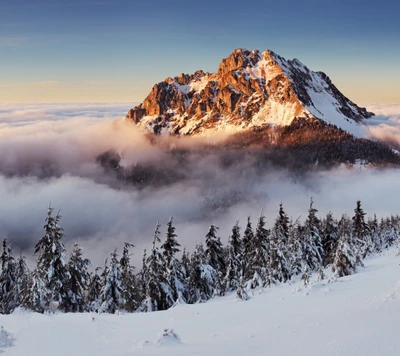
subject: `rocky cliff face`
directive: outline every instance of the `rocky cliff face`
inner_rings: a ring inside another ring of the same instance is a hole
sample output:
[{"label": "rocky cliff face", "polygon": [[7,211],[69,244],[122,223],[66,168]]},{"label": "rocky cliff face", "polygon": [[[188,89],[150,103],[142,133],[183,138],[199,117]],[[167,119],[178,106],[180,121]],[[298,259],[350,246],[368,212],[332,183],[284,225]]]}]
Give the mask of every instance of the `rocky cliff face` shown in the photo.
[{"label": "rocky cliff face", "polygon": [[204,134],[209,131],[229,130],[233,132],[248,128],[275,125],[283,126],[288,125],[296,118],[319,119],[339,127],[353,134],[357,135],[363,120],[373,115],[346,98],[334,85],[325,73],[311,71],[297,59],[287,60],[269,50],[261,53],[257,50],[236,49],[228,58],[222,60],[217,72],[213,74],[198,71],[191,75],[183,74],[174,78],[168,78],[164,81],[155,85],[142,104],[130,110],[125,118],[155,133],[166,132],[185,135]]}]

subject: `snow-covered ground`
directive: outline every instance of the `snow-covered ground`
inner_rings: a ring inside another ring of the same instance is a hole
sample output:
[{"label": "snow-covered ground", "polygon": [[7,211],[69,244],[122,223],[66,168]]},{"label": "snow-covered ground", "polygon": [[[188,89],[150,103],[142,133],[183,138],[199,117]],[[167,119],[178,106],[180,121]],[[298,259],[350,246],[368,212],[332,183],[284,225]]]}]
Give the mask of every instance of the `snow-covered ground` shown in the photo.
[{"label": "snow-covered ground", "polygon": [[[360,268],[357,274],[339,279],[333,283],[313,281],[306,289],[300,282],[268,289],[246,301],[237,300],[234,295],[218,298],[204,304],[192,305],[180,305],[167,311],[144,314],[128,314],[122,315],[72,314],[42,315],[19,310],[12,315],[0,315],[0,350],[11,356],[116,355],[211,355],[225,356],[248,355],[345,356],[400,356],[400,345],[398,331],[400,303],[400,257],[396,256],[396,248],[365,260],[365,268]],[[178,338],[168,329],[172,329]]]}]

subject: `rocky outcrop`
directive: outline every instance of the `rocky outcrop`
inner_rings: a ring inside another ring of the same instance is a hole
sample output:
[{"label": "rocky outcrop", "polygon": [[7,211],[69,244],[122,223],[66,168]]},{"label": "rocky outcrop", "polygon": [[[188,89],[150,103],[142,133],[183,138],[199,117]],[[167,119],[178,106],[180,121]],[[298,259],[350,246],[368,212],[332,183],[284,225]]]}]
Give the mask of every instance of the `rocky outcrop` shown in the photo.
[{"label": "rocky outcrop", "polygon": [[212,74],[198,71],[191,75],[183,74],[174,78],[168,78],[164,81],[155,85],[142,103],[128,112],[126,119],[131,120],[155,133],[168,132],[172,134],[201,134],[211,130],[241,129],[268,125],[288,125],[296,118],[316,118],[351,131],[351,129],[373,114],[359,107],[344,96],[334,85],[325,73],[311,71],[297,59],[287,60],[271,51],[260,52],[256,50],[237,49],[228,57],[222,60],[216,73]]}]

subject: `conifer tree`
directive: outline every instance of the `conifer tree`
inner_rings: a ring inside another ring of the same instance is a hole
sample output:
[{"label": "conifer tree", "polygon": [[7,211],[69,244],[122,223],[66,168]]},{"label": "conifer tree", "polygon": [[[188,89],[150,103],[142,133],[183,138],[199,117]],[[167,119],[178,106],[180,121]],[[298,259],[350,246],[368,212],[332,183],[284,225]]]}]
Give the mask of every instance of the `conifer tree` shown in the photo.
[{"label": "conifer tree", "polygon": [[379,228],[379,224],[375,213],[373,219],[369,219],[368,221],[369,229],[371,236],[372,246],[373,252],[380,252],[382,247],[382,236]]},{"label": "conifer tree", "polygon": [[139,278],[138,285],[139,293],[138,300],[141,303],[145,300],[148,292],[147,289],[148,278],[147,257],[147,251],[148,250],[144,249],[142,260],[142,267],[138,275],[138,280]]},{"label": "conifer tree", "polygon": [[148,312],[167,309],[169,305],[174,303],[171,291],[165,281],[163,273],[164,259],[156,244],[161,242],[160,237],[160,224],[157,223],[155,230],[153,241],[152,249],[146,263],[147,267],[146,297],[142,303],[141,308],[142,311]]},{"label": "conifer tree", "polygon": [[368,254],[372,252],[372,241],[369,226],[365,221],[365,215],[366,215],[361,207],[361,203],[358,199],[357,205],[354,211],[355,213],[352,219],[352,231],[353,241],[355,242],[355,246],[357,250],[357,256],[360,256],[360,259],[357,260],[357,264],[363,265],[361,259],[364,259]]},{"label": "conifer tree", "polygon": [[70,259],[67,266],[68,271],[70,276],[68,286],[68,306],[67,310],[73,312],[83,312],[85,307],[85,294],[87,289],[90,282],[90,275],[88,271],[88,266],[90,265],[90,261],[86,258],[83,258],[83,252],[81,247],[76,243],[75,244]]},{"label": "conifer tree", "polygon": [[118,258],[118,252],[116,247],[111,254],[110,263],[107,270],[107,274],[105,276],[105,282],[102,288],[101,294],[101,298],[102,302],[101,309],[102,311],[114,314],[117,310],[122,309],[126,301],[123,298],[123,288],[121,279],[121,275],[120,264]]},{"label": "conifer tree", "polygon": [[337,234],[337,224],[334,220],[331,212],[328,212],[327,217],[323,220],[321,229],[322,231],[323,255],[323,266],[325,267],[333,263],[334,256],[336,249],[338,241]]},{"label": "conifer tree", "polygon": [[189,296],[188,286],[190,274],[190,256],[188,251],[184,248],[181,259],[180,263],[182,270],[184,283],[185,287],[184,294],[184,298],[187,302],[188,300],[188,294]]},{"label": "conifer tree", "polygon": [[356,251],[355,242],[353,241],[351,223],[347,216],[343,215],[341,220],[339,224],[338,237],[339,240],[334,259],[332,266],[332,270],[335,277],[340,277],[352,274],[355,271],[357,258]]},{"label": "conifer tree", "polygon": [[242,244],[243,246],[243,256],[242,261],[243,259],[242,267],[243,265],[243,271],[242,273],[244,281],[252,279],[254,272],[251,267],[251,259],[253,251],[254,238],[254,234],[253,230],[250,215],[247,220],[247,224],[244,231]]},{"label": "conifer tree", "polygon": [[288,252],[289,250],[288,257],[288,268],[290,277],[297,275],[301,273],[303,269],[302,264],[302,258],[303,254],[302,249],[302,244],[301,240],[303,235],[303,228],[297,219],[295,222],[290,221],[289,226],[289,243]]},{"label": "conifer tree", "polygon": [[271,281],[274,283],[281,282],[285,282],[290,279],[290,275],[288,259],[289,255],[288,247],[289,243],[289,219],[286,213],[284,212],[282,203],[281,202],[278,216],[273,227],[270,240],[270,249],[269,268]]},{"label": "conifer tree", "polygon": [[36,282],[41,281],[40,284],[44,283],[42,291],[42,297],[40,298],[44,303],[43,310],[53,310],[55,309],[66,310],[68,302],[68,283],[69,275],[66,264],[65,255],[66,251],[62,239],[64,235],[63,230],[59,224],[61,217],[59,213],[53,218],[53,208],[49,207],[44,227],[45,234],[35,246],[35,255],[37,255],[37,263],[35,277]]},{"label": "conifer tree", "polygon": [[171,217],[167,224],[167,230],[166,239],[161,247],[164,260],[165,261],[164,278],[171,292],[172,296],[171,300],[172,304],[166,307],[171,307],[178,299],[184,302],[185,288],[184,273],[182,269],[179,261],[176,256],[179,251],[180,244],[176,241],[177,236],[175,232],[175,228],[173,225],[173,217]]},{"label": "conifer tree", "polygon": [[15,292],[14,292],[17,299],[17,306],[24,306],[28,307],[30,290],[32,282],[31,278],[31,274],[29,270],[25,261],[25,257],[20,254],[20,255],[16,262],[15,269],[15,287],[14,285]]},{"label": "conifer tree", "polygon": [[122,256],[120,261],[121,273],[121,282],[123,287],[122,296],[125,302],[123,308],[128,311],[134,311],[138,307],[138,303],[137,299],[138,297],[138,293],[136,289],[136,278],[134,272],[134,268],[131,264],[130,260],[131,254],[129,249],[135,246],[131,243],[125,242],[123,251]]},{"label": "conifer tree", "polygon": [[86,304],[89,309],[90,310],[94,311],[98,311],[101,306],[101,293],[103,286],[102,280],[99,274],[101,267],[97,267],[93,273],[91,273],[90,278],[86,300]]},{"label": "conifer tree", "polygon": [[323,252],[322,239],[320,233],[320,222],[316,215],[316,213],[319,211],[313,207],[313,200],[311,197],[310,202],[310,206],[308,212],[308,216],[305,222],[304,230],[303,243],[303,258],[305,262],[308,266],[311,271],[316,271],[318,267],[322,262]]},{"label": "conifer tree", "polygon": [[206,258],[203,246],[202,244],[198,244],[195,249],[191,257],[190,264],[189,276],[188,285],[188,301],[190,304],[204,302],[213,297],[214,289],[215,276],[216,272],[215,269],[210,266]]},{"label": "conifer tree", "polygon": [[237,290],[238,289],[242,279],[242,270],[243,272],[242,264],[243,266],[242,259],[243,249],[241,237],[240,232],[239,222],[237,222],[232,229],[232,232],[229,238],[227,247],[228,251],[226,266],[226,273],[224,281],[225,289],[227,291]]},{"label": "conifer tree", "polygon": [[46,281],[42,279],[42,273],[37,269],[35,269],[32,274],[32,281],[29,293],[29,297],[25,305],[30,309],[37,312],[42,313],[47,310],[48,296],[49,292],[46,286]]},{"label": "conifer tree", "polygon": [[0,257],[0,261],[2,269],[0,276],[0,314],[10,314],[18,305],[18,298],[15,293],[16,273],[16,268],[14,258],[13,258],[11,249],[8,245],[6,240],[4,238],[2,248],[2,253]]},{"label": "conifer tree", "polygon": [[205,255],[207,262],[215,271],[215,278],[213,282],[214,295],[224,295],[223,284],[223,277],[225,274],[226,268],[224,254],[224,250],[220,239],[217,235],[217,230],[219,229],[216,225],[211,225],[207,234],[205,238]]},{"label": "conifer tree", "polygon": [[247,271],[247,276],[251,277],[248,280],[246,277],[246,283],[249,288],[253,289],[257,287],[263,287],[270,284],[270,277],[268,268],[269,262],[269,243],[270,231],[266,227],[266,220],[262,211],[261,213],[257,225],[253,240],[252,249],[249,258],[250,258],[249,265]]}]

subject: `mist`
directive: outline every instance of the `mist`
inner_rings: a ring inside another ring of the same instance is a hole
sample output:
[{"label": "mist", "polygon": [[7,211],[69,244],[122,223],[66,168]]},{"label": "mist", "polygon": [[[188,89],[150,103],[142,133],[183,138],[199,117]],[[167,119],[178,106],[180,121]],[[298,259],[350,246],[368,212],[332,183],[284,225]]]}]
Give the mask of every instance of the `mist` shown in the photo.
[{"label": "mist", "polygon": [[[262,209],[270,226],[274,222],[281,201],[290,217],[304,219],[311,195],[321,217],[331,210],[337,218],[343,213],[352,214],[357,199],[361,199],[364,208],[368,215],[386,216],[399,213],[400,174],[398,169],[384,170],[342,167],[295,176],[288,170],[260,166],[255,157],[238,149],[237,154],[243,154],[245,159],[235,161],[235,157],[228,156],[228,165],[224,153],[212,152],[213,144],[224,138],[220,136],[200,139],[166,139],[156,144],[133,126],[120,120],[132,104],[105,104],[67,105],[51,105],[0,106],[0,236],[9,240],[15,253],[21,252],[32,258],[34,244],[42,237],[44,220],[49,202],[56,210],[60,209],[67,247],[78,241],[95,264],[101,266],[111,250],[127,241],[136,244],[134,263],[139,266],[143,249],[150,247],[155,226],[158,220],[162,225],[162,233],[170,216],[174,216],[179,242],[192,251],[195,244],[203,241],[209,225],[213,223],[220,227],[220,236],[225,243],[232,227],[238,219],[243,226],[249,214],[256,221]],[[127,168],[142,165],[153,167],[160,176],[150,185],[135,185],[119,180],[114,171],[105,169],[96,159],[100,154],[113,149],[121,158],[119,165]],[[400,143],[400,106],[370,106],[369,110],[375,111],[378,115],[370,121],[364,136]],[[205,156],[196,148],[208,145],[209,154]],[[174,152],[172,161],[170,152]]]}]

